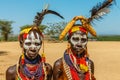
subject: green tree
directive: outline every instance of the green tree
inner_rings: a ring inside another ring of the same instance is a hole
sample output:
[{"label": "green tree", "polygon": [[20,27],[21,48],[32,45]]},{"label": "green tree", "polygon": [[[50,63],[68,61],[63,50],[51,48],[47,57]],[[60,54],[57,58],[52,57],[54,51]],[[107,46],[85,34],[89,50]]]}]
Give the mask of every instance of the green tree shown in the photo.
[{"label": "green tree", "polygon": [[[41,32],[45,33],[44,32],[47,27],[46,25],[42,25],[38,26],[41,31]],[[25,25],[20,27],[20,31],[26,28],[28,28],[32,26],[33,25]]]},{"label": "green tree", "polygon": [[57,23],[48,23],[48,26],[45,32],[46,32],[47,35],[54,37],[58,37],[66,25],[68,23],[64,22],[59,22]]},{"label": "green tree", "polygon": [[1,20],[0,21],[0,31],[1,35],[3,35],[4,40],[7,41],[8,40],[8,36],[11,32],[12,34],[12,26],[11,28],[13,21]]}]

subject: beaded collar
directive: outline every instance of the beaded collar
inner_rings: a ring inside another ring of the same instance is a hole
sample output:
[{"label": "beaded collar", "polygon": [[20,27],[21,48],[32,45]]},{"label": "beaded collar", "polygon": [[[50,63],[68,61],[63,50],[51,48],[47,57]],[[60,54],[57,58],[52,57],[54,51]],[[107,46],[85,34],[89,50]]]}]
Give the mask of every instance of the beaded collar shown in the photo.
[{"label": "beaded collar", "polygon": [[[21,55],[20,60],[19,58],[19,63],[17,65],[17,71],[16,80],[46,80],[46,71],[44,63],[41,61],[41,56],[39,55],[35,58],[37,59],[31,60],[30,60],[25,56],[23,55],[25,54]],[[33,66],[27,66],[30,64],[31,65],[32,63]]]}]

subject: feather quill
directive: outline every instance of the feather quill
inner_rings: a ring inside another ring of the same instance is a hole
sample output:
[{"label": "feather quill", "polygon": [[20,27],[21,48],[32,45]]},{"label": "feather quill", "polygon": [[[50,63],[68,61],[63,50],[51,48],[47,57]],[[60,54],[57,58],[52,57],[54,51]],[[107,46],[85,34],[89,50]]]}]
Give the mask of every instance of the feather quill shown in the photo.
[{"label": "feather quill", "polygon": [[102,3],[99,3],[90,10],[91,14],[91,16],[92,17],[88,18],[88,22],[90,22],[94,19],[96,19],[97,20],[102,18],[102,16],[110,12],[110,9],[109,9],[112,4],[113,0],[106,0]]},{"label": "feather quill", "polygon": [[49,14],[53,14],[58,16],[63,19],[65,18],[58,13],[54,11],[45,9],[44,11],[43,9],[41,13],[38,12],[36,16],[35,15],[35,20],[33,21],[36,26],[39,26],[41,23],[44,17],[44,15]]}]

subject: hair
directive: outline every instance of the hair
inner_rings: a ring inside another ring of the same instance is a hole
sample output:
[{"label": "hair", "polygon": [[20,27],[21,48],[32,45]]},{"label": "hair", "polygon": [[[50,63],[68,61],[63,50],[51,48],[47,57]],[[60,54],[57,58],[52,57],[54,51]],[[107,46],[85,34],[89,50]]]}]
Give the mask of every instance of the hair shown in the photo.
[{"label": "hair", "polygon": [[[67,34],[67,40],[69,40],[73,34],[74,33],[76,32],[74,32],[70,34]],[[76,26],[83,26],[80,24],[75,24],[71,27]],[[84,32],[83,31],[83,33],[84,33]],[[86,33],[85,32],[85,34],[86,34]]]},{"label": "hair", "polygon": [[[24,40],[26,39],[25,36],[26,38],[28,34],[32,31],[36,32],[37,33],[42,37],[43,37],[43,35],[39,28],[37,27],[31,27],[33,26],[29,27],[30,28],[32,28],[28,33],[22,32],[24,33],[19,34],[18,39],[21,47],[23,47]],[[28,28],[24,28],[27,29],[28,29]]]}]

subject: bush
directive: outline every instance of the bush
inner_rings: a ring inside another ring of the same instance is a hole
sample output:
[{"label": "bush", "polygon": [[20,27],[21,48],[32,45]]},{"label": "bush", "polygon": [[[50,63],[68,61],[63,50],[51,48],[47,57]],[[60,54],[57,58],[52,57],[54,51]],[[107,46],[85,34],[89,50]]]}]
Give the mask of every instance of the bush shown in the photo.
[{"label": "bush", "polygon": [[91,39],[97,39],[97,41],[120,41],[120,35],[104,35],[106,36],[102,35],[104,36],[98,36],[97,38],[93,37],[88,37]]}]

